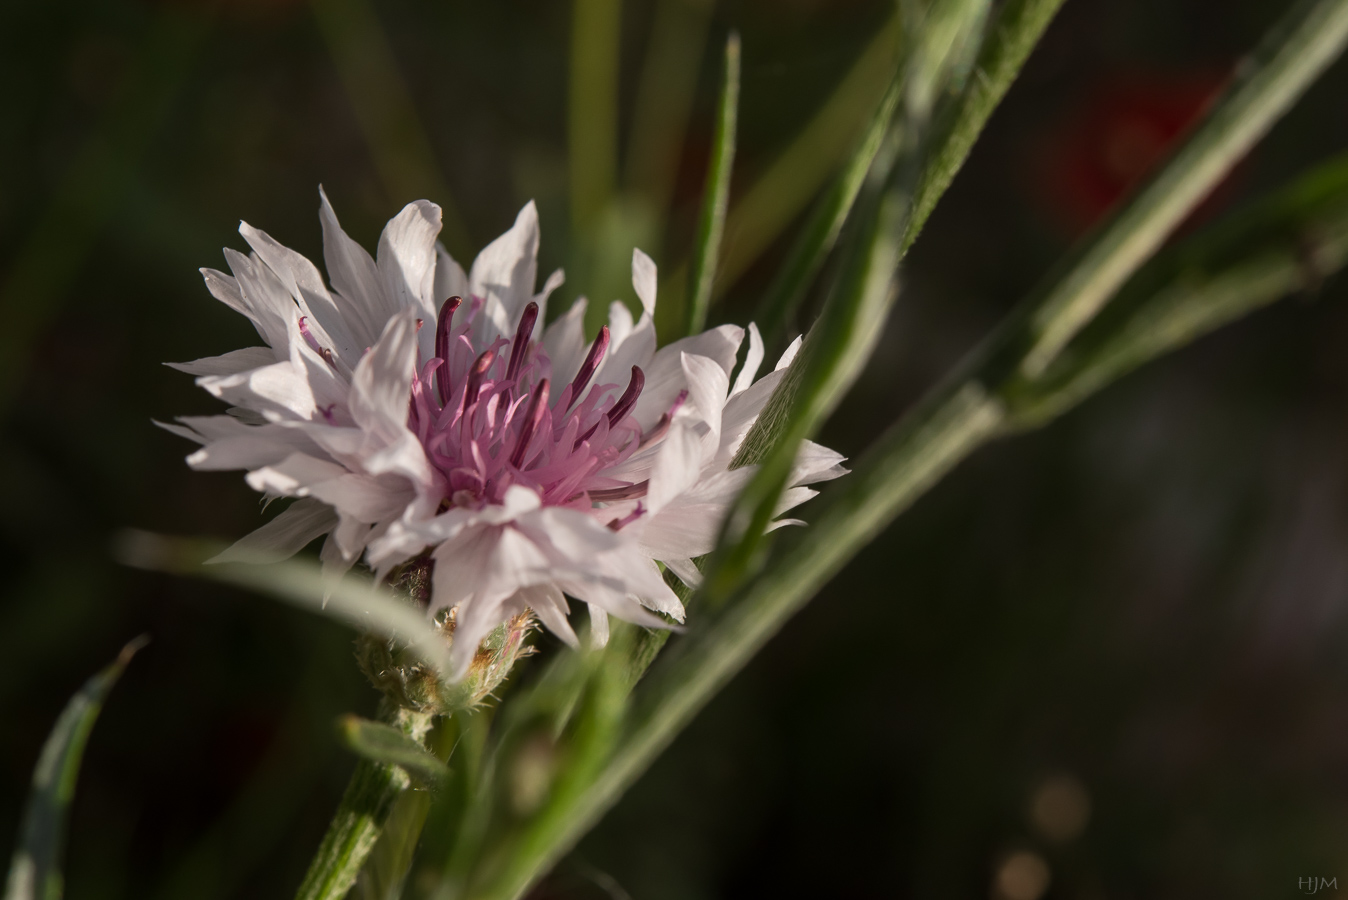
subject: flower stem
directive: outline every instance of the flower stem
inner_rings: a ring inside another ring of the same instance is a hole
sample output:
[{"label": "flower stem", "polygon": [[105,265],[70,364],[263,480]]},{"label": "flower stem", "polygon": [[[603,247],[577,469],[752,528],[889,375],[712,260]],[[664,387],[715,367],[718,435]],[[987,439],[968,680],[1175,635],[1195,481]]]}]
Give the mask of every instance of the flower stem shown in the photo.
[{"label": "flower stem", "polygon": [[[398,766],[362,758],[357,764],[342,800],[305,878],[296,895],[296,900],[337,900],[345,895],[354,883],[366,859],[378,840],[396,800],[410,785],[409,775]],[[381,700],[378,719],[396,727],[418,742],[423,742],[430,728],[432,716],[398,708],[386,700]]]}]

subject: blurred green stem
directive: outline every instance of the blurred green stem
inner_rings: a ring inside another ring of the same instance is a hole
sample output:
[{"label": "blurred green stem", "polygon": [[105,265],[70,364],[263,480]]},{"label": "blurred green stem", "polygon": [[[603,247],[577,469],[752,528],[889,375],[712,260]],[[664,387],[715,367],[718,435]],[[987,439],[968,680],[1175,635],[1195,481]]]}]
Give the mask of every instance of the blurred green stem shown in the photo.
[{"label": "blurred green stem", "polygon": [[133,181],[134,175],[181,93],[187,75],[213,23],[209,5],[190,10],[172,5],[159,8],[136,52],[128,82],[98,127],[81,145],[57,183],[48,205],[21,243],[0,280],[0,307],[5,313],[5,328],[0,331],[0,405],[12,398],[39,333],[57,313],[84,260]]},{"label": "blurred green stem", "polygon": [[617,136],[617,84],[620,46],[621,0],[573,0],[570,73],[569,122],[570,167],[573,240],[582,240],[593,231],[599,218],[611,202],[616,180]]},{"label": "blurred green stem", "polygon": [[650,42],[638,88],[625,167],[625,182],[629,190],[644,199],[656,221],[663,221],[668,211],[674,188],[688,120],[694,97],[713,0],[658,0]]},{"label": "blurred green stem", "polygon": [[[343,798],[306,876],[296,895],[297,900],[340,900],[354,884],[366,859],[379,837],[397,799],[412,784],[408,775],[401,767],[360,758]],[[431,715],[395,708],[388,700],[380,700],[379,720],[394,726],[419,743],[423,743],[431,726]]]},{"label": "blurred green stem", "polygon": [[367,0],[312,0],[312,9],[372,157],[372,161],[388,195],[397,206],[423,197],[437,203],[442,209],[441,239],[458,258],[469,258],[474,245],[454,202],[422,123],[375,9]]}]

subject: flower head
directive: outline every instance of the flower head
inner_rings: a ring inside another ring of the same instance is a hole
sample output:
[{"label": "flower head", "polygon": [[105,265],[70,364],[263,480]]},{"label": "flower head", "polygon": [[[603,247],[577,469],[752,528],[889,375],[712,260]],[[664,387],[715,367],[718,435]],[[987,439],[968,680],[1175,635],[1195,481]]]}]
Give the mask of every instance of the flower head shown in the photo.
[{"label": "flower head", "polygon": [[[535,295],[538,222],[532,202],[521,211],[513,227],[481,252],[467,274],[436,241],[441,210],[425,200],[412,203],[387,224],[373,258],[342,231],[325,195],[319,194],[329,288],[313,263],[245,223],[239,230],[254,252],[224,251],[233,276],[204,268],[207,286],[216,297],[252,320],[266,345],[174,366],[197,376],[198,384],[232,406],[228,415],[184,418],[168,429],[203,444],[187,461],[197,469],[245,469],[249,485],[269,496],[300,498],[223,555],[233,560],[290,555],[323,534],[323,567],[336,577],[363,557],[381,579],[413,559],[432,563],[428,615],[454,610],[452,659],[458,673],[467,669],[484,635],[531,609],[543,625],[574,646],[567,597],[589,604],[594,639],[606,639],[608,614],[652,626],[683,618],[683,607],[661,576],[660,562],[690,585],[698,576],[691,559],[710,551],[729,504],[753,471],[729,465],[799,344],[792,346],[773,372],[755,381],[765,350],[752,324],[745,359],[738,359],[745,330],[728,324],[656,349],[656,266],[643,252],[633,251],[633,283],[644,310],[636,322],[622,303],[611,304],[609,322],[592,340],[583,335],[584,297],[544,330],[547,298],[563,281],[558,270]],[[806,484],[842,475],[841,455],[810,443],[803,450],[779,513],[813,496]]]}]

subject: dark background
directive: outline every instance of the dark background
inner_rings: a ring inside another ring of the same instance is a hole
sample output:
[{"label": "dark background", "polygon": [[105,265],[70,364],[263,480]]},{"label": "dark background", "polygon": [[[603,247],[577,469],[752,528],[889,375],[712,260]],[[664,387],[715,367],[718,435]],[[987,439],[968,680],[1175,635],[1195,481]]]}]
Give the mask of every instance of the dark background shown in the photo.
[{"label": "dark background", "polygon": [[[988,897],[1008,858],[1048,865],[1048,898],[1293,897],[1300,877],[1348,877],[1348,319],[1342,280],[1257,315],[1128,378],[1045,430],[984,449],[909,511],[807,608],[698,720],[556,874],[542,895],[558,897]],[[541,204],[544,270],[575,260],[566,195],[568,4],[393,1],[374,7],[429,152],[405,171],[378,164],[312,6],[280,0],[217,4],[11,0],[0,5],[0,560],[0,846],[11,845],[37,750],[68,696],[136,633],[154,637],[115,692],[91,740],[71,822],[68,898],[289,897],[354,764],[332,738],[333,715],[374,709],[341,627],[230,588],[119,569],[106,550],[121,526],[234,538],[259,523],[259,504],[238,473],[191,474],[181,459],[191,449],[149,419],[216,411],[212,399],[158,362],[216,354],[252,342],[250,325],[208,296],[195,269],[219,265],[241,217],[319,259],[316,185],[324,183],[348,231],[368,246],[413,190],[446,184],[475,249],[506,228],[525,199]],[[1272,0],[1069,0],[911,254],[900,305],[865,377],[826,431],[824,442],[854,456],[1020,299],[1181,124],[1286,5]],[[716,4],[665,243],[647,248],[667,268],[685,254],[710,129],[719,42],[732,25],[744,35],[744,78],[737,188],[750,183],[818,107],[889,12],[884,1],[729,0]],[[1198,216],[1218,216],[1348,146],[1348,71],[1336,65]],[[631,0],[623,7],[621,124],[628,125],[655,4]],[[744,321],[788,242],[781,240],[712,313]],[[1061,829],[1031,811],[1048,783],[1090,802],[1085,827]],[[324,11],[339,23],[372,7],[348,2]],[[559,299],[588,290],[572,279]]]}]

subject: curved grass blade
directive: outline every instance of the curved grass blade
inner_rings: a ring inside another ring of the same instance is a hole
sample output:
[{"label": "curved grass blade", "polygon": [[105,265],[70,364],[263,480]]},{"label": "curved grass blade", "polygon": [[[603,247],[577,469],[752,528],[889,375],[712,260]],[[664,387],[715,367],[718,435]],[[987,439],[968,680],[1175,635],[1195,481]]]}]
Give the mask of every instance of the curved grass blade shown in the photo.
[{"label": "curved grass blade", "polygon": [[1170,160],[1117,212],[1035,305],[1029,338],[1033,345],[1020,365],[1028,377],[1040,376],[1066,344],[1100,311],[1123,282],[1159,247],[1193,208],[1295,102],[1307,88],[1342,51],[1348,39],[1348,0],[1303,0],[1288,11],[1239,68],[1233,83]]},{"label": "curved grass blade", "polygon": [[126,645],[113,663],[88,680],[66,705],[44,745],[33,775],[31,790],[19,840],[9,870],[4,900],[60,900],[64,890],[61,866],[66,816],[75,789],[83,753],[91,732],[108,694],[134,655],[149,642],[148,636],[142,635]]},{"label": "curved grass blade", "polygon": [[423,783],[432,786],[442,786],[450,774],[447,766],[403,730],[385,723],[373,721],[348,713],[338,718],[336,725],[339,738],[348,749],[366,759],[398,766]]},{"label": "curved grass blade", "polygon": [[814,210],[787,257],[787,261],[772,282],[755,318],[770,346],[780,342],[788,322],[803,299],[809,286],[831,251],[854,204],[884,138],[890,129],[893,115],[902,93],[902,79],[896,77],[884,95],[855,153]]},{"label": "curved grass blade", "polygon": [[570,174],[570,193],[573,241],[589,236],[612,199],[616,184],[618,141],[618,87],[621,14],[621,0],[577,0],[573,5],[570,54],[569,117],[568,130]]},{"label": "curved grass blade", "polygon": [[718,104],[717,121],[697,233],[692,253],[687,306],[686,333],[696,334],[704,329],[716,274],[727,209],[731,176],[735,152],[740,73],[741,44],[738,34],[733,32],[726,38],[723,80]]},{"label": "curved grass blade", "polygon": [[919,234],[931,212],[962,166],[992,113],[998,106],[1064,0],[1008,0],[992,21],[972,73],[957,103],[938,123],[931,157],[927,162],[914,197],[914,206],[902,246],[904,254]]},{"label": "curved grass blade", "polygon": [[813,433],[844,395],[869,358],[897,293],[899,250],[928,141],[930,120],[935,101],[972,55],[989,6],[986,0],[948,0],[936,4],[925,14],[902,79],[903,100],[896,122],[884,139],[867,176],[868,183],[856,211],[857,225],[839,268],[839,274],[824,309],[784,379],[749,432],[732,466],[756,464],[760,467],[728,512],[717,548],[708,563],[699,595],[713,605],[723,602],[761,560],[761,549],[779,498],[788,481],[800,442]]},{"label": "curved grass blade", "polygon": [[475,244],[453,199],[428,133],[415,104],[375,5],[369,0],[311,0],[311,9],[369,151],[374,168],[389,198],[399,206],[410,199],[425,197],[441,206],[442,225],[439,237],[458,258],[470,258]]},{"label": "curved grass blade", "polygon": [[897,12],[876,34],[832,93],[792,142],[747,189],[729,211],[727,227],[728,238],[718,288],[725,289],[733,285],[804,209],[847,155],[893,75],[903,32]]},{"label": "curved grass blade", "polygon": [[430,623],[423,612],[368,581],[349,576],[335,583],[324,577],[320,565],[298,557],[265,565],[241,563],[203,564],[222,548],[213,543],[173,537],[129,529],[118,535],[113,555],[124,564],[138,568],[211,579],[239,586],[339,621],[358,629],[376,633],[407,644],[420,658],[442,675],[449,676],[448,647],[443,637]]},{"label": "curved grass blade", "polygon": [[[939,117],[929,159],[925,162],[901,245],[901,253],[906,253],[939,200],[963,164],[991,114],[1003,98],[1063,0],[1010,0],[997,14],[989,29],[970,78],[953,107]],[[815,208],[754,316],[770,345],[780,341],[791,318],[837,240],[890,123],[901,93],[902,82],[896,79],[885,94],[851,159]]]}]

